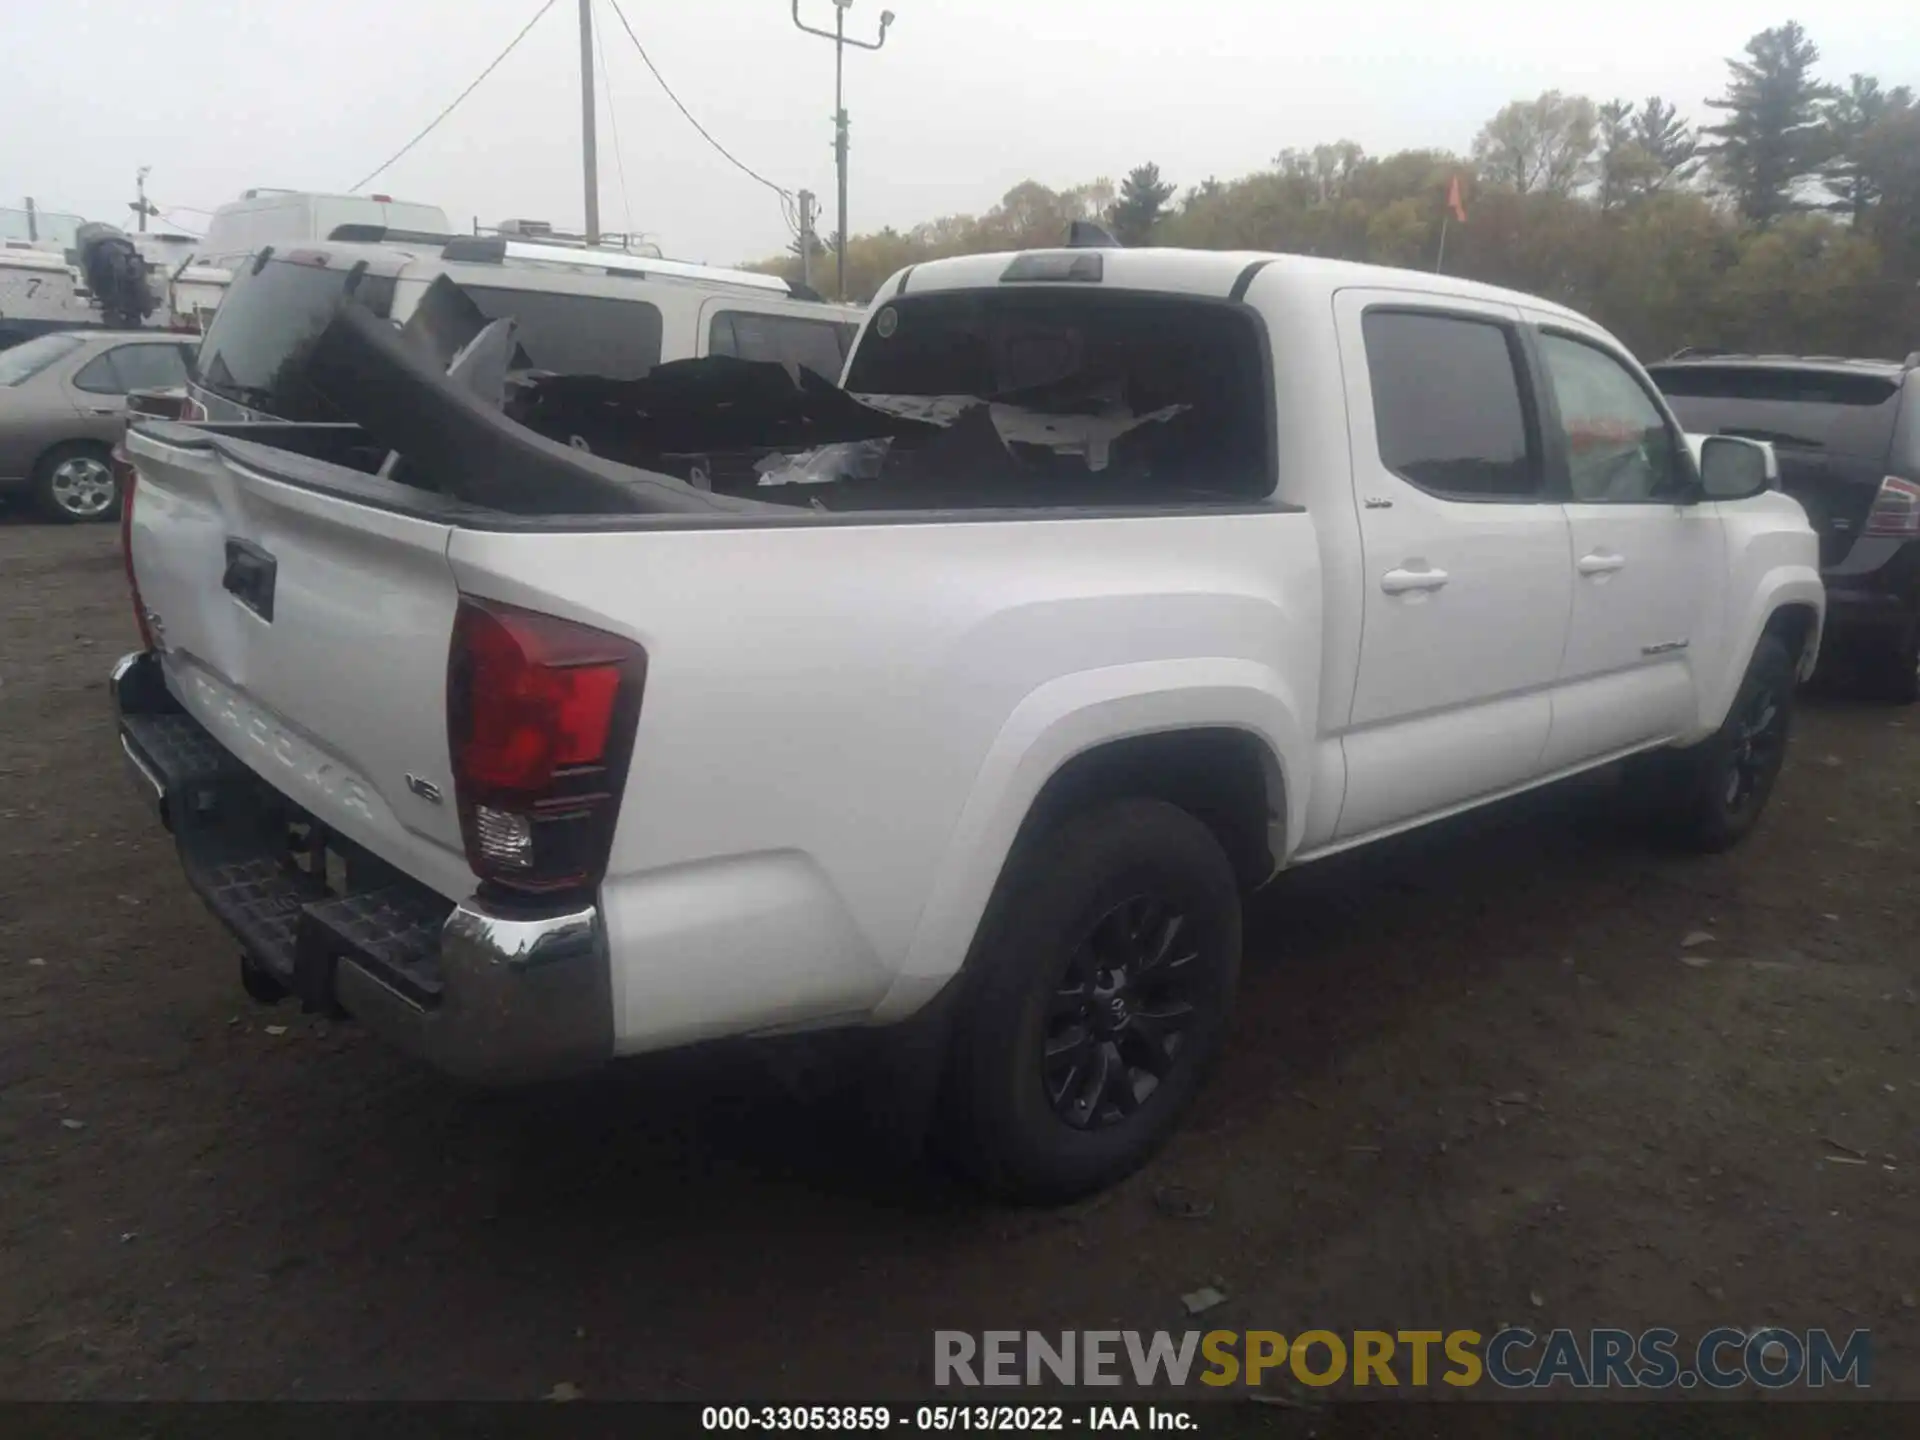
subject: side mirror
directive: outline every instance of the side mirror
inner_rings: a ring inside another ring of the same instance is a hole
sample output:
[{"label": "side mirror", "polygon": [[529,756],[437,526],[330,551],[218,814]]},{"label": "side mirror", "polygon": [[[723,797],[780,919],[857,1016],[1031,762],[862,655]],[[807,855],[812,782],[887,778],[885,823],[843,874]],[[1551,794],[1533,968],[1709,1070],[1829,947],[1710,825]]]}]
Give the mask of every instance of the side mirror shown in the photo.
[{"label": "side mirror", "polygon": [[1770,447],[1754,441],[1730,436],[1708,436],[1701,444],[1699,459],[1703,499],[1714,501],[1731,501],[1749,498],[1763,493],[1771,487],[1776,467]]}]

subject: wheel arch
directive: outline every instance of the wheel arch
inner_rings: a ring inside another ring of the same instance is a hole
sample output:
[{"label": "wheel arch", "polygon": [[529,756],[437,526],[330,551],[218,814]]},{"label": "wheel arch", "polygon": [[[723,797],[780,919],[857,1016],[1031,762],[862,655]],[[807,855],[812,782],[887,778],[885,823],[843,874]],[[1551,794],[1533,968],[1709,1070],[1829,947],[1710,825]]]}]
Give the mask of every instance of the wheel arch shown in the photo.
[{"label": "wheel arch", "polygon": [[1304,822],[1305,732],[1289,689],[1273,669],[1247,660],[1180,660],[1110,668],[1061,678],[1035,691],[1010,717],[982,765],[956,824],[899,976],[874,1018],[883,1022],[907,1015],[962,968],[1007,873],[1054,822],[1091,804],[1131,795],[1163,799],[1190,811],[1218,837],[1243,886],[1267,880],[1297,840]]},{"label": "wheel arch", "polygon": [[1804,599],[1781,603],[1768,615],[1762,631],[1763,636],[1776,636],[1786,643],[1798,676],[1803,679],[1810,675],[1817,656],[1817,645],[1821,623],[1821,613],[1818,607]]},{"label": "wheel arch", "polygon": [[71,450],[96,452],[110,464],[114,446],[109,442],[84,436],[70,436],[47,443],[35,456],[26,473],[35,481],[41,478],[44,467],[60,452]]},{"label": "wheel arch", "polygon": [[1797,676],[1803,680],[1810,676],[1818,655],[1825,614],[1825,589],[1817,570],[1809,566],[1791,565],[1769,570],[1749,593],[1749,601],[1730,627],[1732,640],[1716,673],[1705,676],[1700,722],[1702,734],[1713,732],[1724,722],[1755,651],[1764,636],[1778,635],[1794,653]]}]

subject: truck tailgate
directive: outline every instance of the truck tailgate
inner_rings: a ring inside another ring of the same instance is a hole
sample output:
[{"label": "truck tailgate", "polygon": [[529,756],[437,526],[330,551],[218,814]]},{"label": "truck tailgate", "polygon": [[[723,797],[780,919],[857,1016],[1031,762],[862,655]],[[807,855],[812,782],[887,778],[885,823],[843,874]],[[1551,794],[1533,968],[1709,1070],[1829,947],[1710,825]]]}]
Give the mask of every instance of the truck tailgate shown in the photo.
[{"label": "truck tailgate", "polygon": [[475,886],[463,852],[451,778],[445,717],[446,663],[458,596],[446,553],[451,528],[271,478],[244,463],[244,445],[176,444],[136,430],[127,445],[138,474],[129,535],[134,573],[171,690],[188,712],[257,774],[328,827],[449,898],[463,899]]}]

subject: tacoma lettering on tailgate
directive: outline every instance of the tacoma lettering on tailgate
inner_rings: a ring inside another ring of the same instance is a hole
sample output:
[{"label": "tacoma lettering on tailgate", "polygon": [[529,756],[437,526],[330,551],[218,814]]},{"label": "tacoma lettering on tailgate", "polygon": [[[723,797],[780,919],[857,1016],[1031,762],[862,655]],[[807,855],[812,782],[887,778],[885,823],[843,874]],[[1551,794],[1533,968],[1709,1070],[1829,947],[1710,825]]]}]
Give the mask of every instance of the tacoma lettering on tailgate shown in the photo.
[{"label": "tacoma lettering on tailgate", "polygon": [[325,758],[316,748],[242,702],[199,670],[191,673],[191,684],[204,703],[203,717],[214,728],[222,732],[231,749],[257,757],[256,766],[266,772],[281,771],[294,778],[284,788],[318,794],[370,822],[375,818],[366,787],[343,767]]}]

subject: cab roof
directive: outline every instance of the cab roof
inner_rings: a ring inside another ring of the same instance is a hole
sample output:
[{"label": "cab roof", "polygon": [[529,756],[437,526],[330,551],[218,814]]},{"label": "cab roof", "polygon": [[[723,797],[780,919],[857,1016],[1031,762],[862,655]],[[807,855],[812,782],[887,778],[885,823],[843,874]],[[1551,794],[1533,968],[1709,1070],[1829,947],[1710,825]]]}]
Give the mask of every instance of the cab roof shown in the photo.
[{"label": "cab roof", "polygon": [[[1065,269],[1075,257],[1097,256],[1098,279],[1090,281],[1110,288],[1238,299],[1255,278],[1283,277],[1290,286],[1327,291],[1363,287],[1413,290],[1430,295],[1451,295],[1485,302],[1520,306],[1581,322],[1586,318],[1557,302],[1459,277],[1279,252],[1103,248],[1064,248],[1055,250],[992,253],[926,262],[903,270],[879,292],[882,299],[937,290],[976,289],[1056,278],[1029,260],[1030,275],[1009,275],[1010,269],[1024,257],[1056,257],[1055,269]],[[1081,283],[1061,274],[1060,283]]]}]

